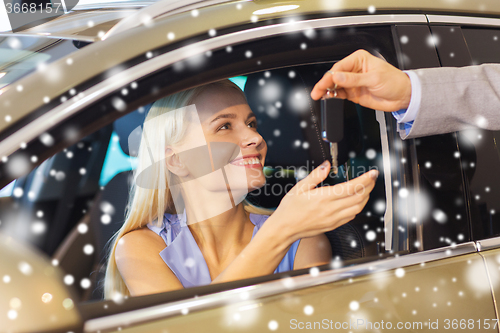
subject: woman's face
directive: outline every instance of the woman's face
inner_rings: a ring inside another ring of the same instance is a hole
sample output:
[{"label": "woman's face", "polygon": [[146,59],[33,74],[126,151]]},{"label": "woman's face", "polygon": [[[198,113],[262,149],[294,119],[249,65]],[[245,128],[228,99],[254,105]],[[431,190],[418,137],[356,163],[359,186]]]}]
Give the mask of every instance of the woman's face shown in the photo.
[{"label": "woman's face", "polygon": [[257,120],[243,96],[232,87],[209,87],[194,100],[194,102],[199,120],[191,121],[181,145],[198,154],[185,154],[180,156],[190,173],[187,179],[201,178],[195,174],[204,175],[208,173],[199,171],[209,169],[213,173],[222,172],[222,178],[215,182],[216,176],[203,176],[208,180],[202,185],[212,191],[230,190],[236,204],[242,200],[248,192],[261,187],[265,184],[265,177],[263,171],[263,167],[267,151],[267,144],[257,130]]}]

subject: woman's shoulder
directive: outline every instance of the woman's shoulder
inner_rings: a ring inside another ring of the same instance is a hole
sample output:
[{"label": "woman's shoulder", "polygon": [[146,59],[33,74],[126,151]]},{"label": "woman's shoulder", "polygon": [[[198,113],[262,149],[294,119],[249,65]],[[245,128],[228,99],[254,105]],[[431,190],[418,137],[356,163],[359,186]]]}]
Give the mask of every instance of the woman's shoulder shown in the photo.
[{"label": "woman's shoulder", "polygon": [[161,238],[162,238],[165,244],[170,245],[173,240],[180,234],[182,227],[186,225],[185,213],[181,214],[173,214],[165,213],[162,220],[160,221],[156,219],[146,225],[149,230],[153,232]]},{"label": "woman's shoulder", "polygon": [[[146,227],[142,227],[131,231],[121,237],[117,244],[115,254],[115,258],[118,270],[131,294],[134,296],[168,291],[161,288],[168,288],[170,290],[183,288],[173,273],[164,263],[163,259],[158,254],[165,248],[165,244],[161,238]],[[162,285],[155,284],[155,281],[167,281]]]},{"label": "woman's shoulder", "polygon": [[152,233],[151,230],[145,226],[142,227],[137,229],[135,229],[130,231],[123,236],[124,237],[129,236],[127,237],[131,237],[130,235],[135,235],[132,237],[146,238],[158,238],[153,231]]},{"label": "woman's shoulder", "polygon": [[144,246],[142,245],[160,246],[166,247],[161,237],[146,227],[141,227],[143,228],[136,229],[129,232],[123,236],[118,243],[119,244],[121,240],[123,244],[127,243],[134,244]]},{"label": "woman's shoulder", "polygon": [[175,227],[179,226],[179,227],[183,225],[185,221],[185,215],[183,214],[176,214],[164,213],[164,214],[161,220],[160,219],[156,219],[153,221],[149,222],[146,226],[151,230],[157,233],[157,234],[163,229],[167,229],[171,227]]},{"label": "woman's shoulder", "polygon": [[138,253],[145,254],[153,254],[158,253],[164,249],[166,245],[161,237],[145,227],[144,227],[130,231],[122,236],[117,243],[115,253],[115,257],[119,265],[120,258],[129,258],[132,256],[137,256]]}]

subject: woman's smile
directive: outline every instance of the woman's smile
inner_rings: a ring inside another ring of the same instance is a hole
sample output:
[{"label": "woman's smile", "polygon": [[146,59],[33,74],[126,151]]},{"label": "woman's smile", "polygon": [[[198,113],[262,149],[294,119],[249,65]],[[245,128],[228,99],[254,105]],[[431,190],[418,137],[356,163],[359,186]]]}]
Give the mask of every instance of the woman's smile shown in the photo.
[{"label": "woman's smile", "polygon": [[248,168],[262,168],[261,155],[259,154],[248,154],[250,155],[245,155],[241,157],[239,157],[231,161],[230,164],[238,166],[240,166]]}]

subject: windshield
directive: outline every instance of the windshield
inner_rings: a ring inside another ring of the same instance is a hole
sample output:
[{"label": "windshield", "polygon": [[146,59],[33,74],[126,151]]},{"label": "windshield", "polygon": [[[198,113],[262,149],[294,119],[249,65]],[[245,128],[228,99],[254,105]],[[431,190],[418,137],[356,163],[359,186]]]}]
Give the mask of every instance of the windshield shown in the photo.
[{"label": "windshield", "polygon": [[64,40],[52,38],[40,37],[28,37],[10,36],[8,37],[0,36],[0,95],[5,87],[37,69],[43,70],[45,65],[73,52],[78,49],[71,40]]},{"label": "windshield", "polygon": [[[80,0],[77,6],[95,5],[100,4],[106,4],[111,3],[115,4],[120,3],[132,3],[147,4],[152,3],[158,1],[152,0]],[[178,0],[174,0],[175,3]]]}]

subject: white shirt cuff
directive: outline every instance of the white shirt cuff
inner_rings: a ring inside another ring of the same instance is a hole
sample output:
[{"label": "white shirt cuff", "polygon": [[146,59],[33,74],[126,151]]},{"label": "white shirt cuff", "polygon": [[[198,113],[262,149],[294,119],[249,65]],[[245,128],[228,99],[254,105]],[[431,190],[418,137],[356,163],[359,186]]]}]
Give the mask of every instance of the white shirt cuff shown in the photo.
[{"label": "white shirt cuff", "polygon": [[394,117],[397,119],[398,123],[407,123],[415,120],[420,107],[421,101],[421,84],[418,76],[415,72],[411,71],[403,71],[410,78],[411,84],[411,97],[410,102],[408,108],[404,114],[399,114],[393,113]]}]

